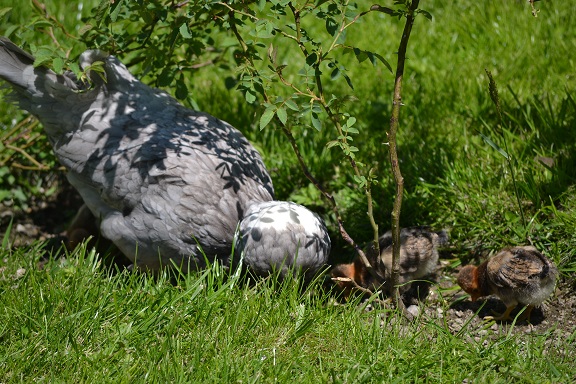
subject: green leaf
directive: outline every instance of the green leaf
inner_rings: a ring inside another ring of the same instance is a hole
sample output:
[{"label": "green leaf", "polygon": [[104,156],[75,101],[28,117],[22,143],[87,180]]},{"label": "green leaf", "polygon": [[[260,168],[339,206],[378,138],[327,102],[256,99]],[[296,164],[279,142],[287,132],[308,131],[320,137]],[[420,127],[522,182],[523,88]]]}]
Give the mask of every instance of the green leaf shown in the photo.
[{"label": "green leaf", "polygon": [[322,124],[319,118],[317,113],[313,112],[311,114],[311,121],[313,126],[317,131],[321,131],[322,127]]},{"label": "green leaf", "polygon": [[333,80],[337,79],[340,75],[340,69],[337,67],[335,67],[331,73],[331,79]]},{"label": "green leaf", "polygon": [[315,65],[318,59],[318,55],[314,52],[310,54],[306,57],[306,62],[309,66],[313,66]]},{"label": "green leaf", "polygon": [[281,107],[276,110],[276,113],[279,119],[283,125],[285,125],[287,121],[287,113],[285,108],[283,107]]},{"label": "green leaf", "polygon": [[69,68],[76,76],[80,77],[81,70],[79,66],[79,63],[75,62],[71,62],[73,63],[70,63]]},{"label": "green leaf", "polygon": [[351,127],[356,123],[357,119],[355,117],[351,116],[352,117],[349,117],[347,121],[346,126],[350,128]]},{"label": "green leaf", "polygon": [[388,14],[392,16],[395,16],[397,12],[392,9],[387,7],[383,7],[379,5],[375,4],[376,5],[372,5],[370,9],[372,11],[376,11]]},{"label": "green leaf", "polygon": [[183,38],[188,39],[192,38],[192,34],[191,34],[187,24],[185,23],[180,26],[179,31]]},{"label": "green leaf", "polygon": [[354,88],[352,83],[351,80],[348,75],[344,73],[343,75],[349,87],[353,90]]},{"label": "green leaf", "polygon": [[58,57],[54,59],[52,63],[53,69],[56,73],[62,73],[65,63],[63,59],[59,57]]},{"label": "green leaf", "polygon": [[113,1],[110,14],[110,19],[114,22],[116,22],[118,18],[119,13],[121,9],[121,5],[123,2],[123,0],[121,0],[115,3]]},{"label": "green leaf", "polygon": [[6,36],[11,36],[13,32],[20,28],[20,26],[18,25],[11,25],[13,26],[9,26],[5,31],[4,29],[3,34]]},{"label": "green leaf", "polygon": [[245,97],[246,101],[251,104],[255,102],[256,100],[256,95],[252,92],[250,90],[246,90]]},{"label": "green leaf", "polygon": [[175,95],[179,100],[183,100],[187,98],[188,94],[188,89],[184,80],[184,79],[183,75],[179,75],[179,79],[176,83],[176,88]]},{"label": "green leaf", "polygon": [[42,51],[38,54],[37,52],[35,55],[34,67],[38,67],[44,65],[48,63],[52,60],[53,54],[52,56],[52,52],[47,53],[47,52]]},{"label": "green leaf", "polygon": [[50,21],[44,20],[40,19],[42,20],[35,20],[30,24],[36,28],[49,28],[54,26]]},{"label": "green leaf", "polygon": [[269,108],[265,110],[260,119],[259,125],[261,130],[267,126],[270,122],[274,116],[275,112],[274,108]]},{"label": "green leaf", "polygon": [[328,17],[326,20],[325,24],[327,32],[332,36],[334,36],[336,33],[338,29],[338,24],[332,17]]},{"label": "green leaf", "polygon": [[419,14],[421,14],[426,18],[431,21],[433,20],[432,15],[428,12],[424,10],[418,9],[417,12]]},{"label": "green leaf", "polygon": [[341,143],[337,140],[331,140],[333,141],[329,141],[326,145],[327,148],[331,148],[335,146],[339,146]]},{"label": "green leaf", "polygon": [[284,103],[287,107],[294,111],[299,112],[300,110],[300,109],[296,103],[291,99],[286,99]]},{"label": "green leaf", "polygon": [[[384,64],[391,73],[393,72],[392,68],[388,61],[385,59],[380,55],[376,53],[374,53],[374,55],[378,60]],[[374,65],[376,64],[374,63],[373,63]]]},{"label": "green leaf", "polygon": [[165,87],[169,86],[172,82],[176,74],[176,69],[173,67],[166,66],[158,76],[156,82],[158,87]]},{"label": "green leaf", "polygon": [[360,176],[354,175],[354,180],[359,186],[359,187],[363,188],[367,183],[366,177],[364,176]]},{"label": "green leaf", "polygon": [[3,18],[6,14],[12,10],[12,8],[10,7],[6,7],[8,8],[4,8],[0,9],[0,18]]},{"label": "green leaf", "polygon": [[358,48],[354,48],[353,51],[359,63],[361,63],[367,59],[368,57],[368,56],[365,51]]}]

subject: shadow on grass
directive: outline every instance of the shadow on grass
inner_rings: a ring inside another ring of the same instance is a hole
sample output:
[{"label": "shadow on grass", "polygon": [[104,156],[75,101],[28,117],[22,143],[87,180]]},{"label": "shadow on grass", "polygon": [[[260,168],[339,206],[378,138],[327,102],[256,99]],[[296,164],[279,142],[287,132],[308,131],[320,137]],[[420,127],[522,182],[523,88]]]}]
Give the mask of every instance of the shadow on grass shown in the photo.
[{"label": "shadow on grass", "polygon": [[[464,312],[472,312],[477,313],[478,318],[482,319],[487,316],[493,316],[494,312],[500,314],[504,312],[506,308],[502,301],[496,298],[490,298],[473,302],[469,300],[457,300],[450,305],[450,308],[456,310]],[[530,323],[533,325],[539,325],[545,318],[542,309],[537,307],[533,309],[530,318]],[[498,321],[501,323],[512,323],[514,319],[524,307],[520,304],[512,311],[511,316],[512,320],[508,321]],[[516,324],[528,324],[527,320],[519,321]]]}]

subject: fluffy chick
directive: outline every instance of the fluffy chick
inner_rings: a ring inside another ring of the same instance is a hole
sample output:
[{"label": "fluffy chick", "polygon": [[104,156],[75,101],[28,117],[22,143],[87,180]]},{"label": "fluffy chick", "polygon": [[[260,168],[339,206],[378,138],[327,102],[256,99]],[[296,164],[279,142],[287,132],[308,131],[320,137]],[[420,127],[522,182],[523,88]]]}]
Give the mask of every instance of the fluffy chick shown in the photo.
[{"label": "fluffy chick", "polygon": [[[400,254],[400,276],[399,283],[403,284],[409,281],[419,279],[429,275],[435,271],[439,259],[438,246],[445,246],[448,242],[448,235],[446,231],[441,231],[437,232],[431,231],[429,227],[421,226],[417,227],[403,228],[400,234],[401,245]],[[385,277],[388,282],[391,276],[393,251],[392,244],[392,233],[389,231],[379,238],[379,245],[381,252],[380,259],[385,267]]]},{"label": "fluffy chick", "polygon": [[[400,254],[400,269],[399,284],[405,284],[410,281],[420,279],[431,274],[435,269],[439,258],[438,247],[448,244],[448,236],[446,231],[435,232],[424,226],[401,228],[400,239],[401,243]],[[332,278],[340,278],[353,279],[358,286],[374,290],[382,286],[387,292],[392,288],[390,282],[392,270],[392,233],[389,231],[379,238],[380,253],[379,260],[384,267],[384,282],[377,282],[370,274],[360,259],[356,257],[352,263],[337,265],[331,271]],[[354,289],[354,285],[351,281],[336,280],[336,284],[343,293],[344,297],[348,297]],[[405,291],[410,287],[406,284],[401,291]],[[375,260],[370,262],[375,268],[377,264]]]},{"label": "fluffy chick", "polygon": [[478,266],[466,265],[459,273],[457,280],[460,287],[471,296],[472,301],[476,301],[478,298],[494,294],[500,298],[507,307],[504,313],[485,317],[485,320],[511,320],[510,312],[519,304],[526,305],[527,307],[521,319],[529,320],[532,309],[543,302],[553,293],[558,272],[554,264],[544,256],[533,246],[518,246],[504,249],[494,256]]}]

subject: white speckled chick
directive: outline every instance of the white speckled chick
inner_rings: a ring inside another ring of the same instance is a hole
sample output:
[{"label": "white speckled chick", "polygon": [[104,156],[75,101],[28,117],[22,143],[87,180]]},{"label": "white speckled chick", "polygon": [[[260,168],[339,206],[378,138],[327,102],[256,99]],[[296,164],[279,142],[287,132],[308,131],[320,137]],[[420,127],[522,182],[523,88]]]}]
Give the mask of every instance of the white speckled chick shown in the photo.
[{"label": "white speckled chick", "polygon": [[331,242],[325,225],[320,217],[305,207],[292,202],[276,201],[252,204],[239,226],[235,255],[238,260],[241,256],[244,264],[252,271],[258,275],[267,275],[272,271],[278,271],[281,277],[285,277],[294,273],[301,271],[305,273],[305,279],[309,281],[321,268],[325,266],[330,252]]}]

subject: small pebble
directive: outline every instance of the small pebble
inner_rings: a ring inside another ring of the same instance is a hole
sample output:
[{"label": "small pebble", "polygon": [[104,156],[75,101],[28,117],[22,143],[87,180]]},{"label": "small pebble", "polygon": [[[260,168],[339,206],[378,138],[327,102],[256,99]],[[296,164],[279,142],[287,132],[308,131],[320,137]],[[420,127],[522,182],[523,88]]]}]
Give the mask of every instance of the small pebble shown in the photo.
[{"label": "small pebble", "polygon": [[26,273],[26,269],[24,268],[20,268],[16,271],[14,279],[18,279],[22,278],[25,274]]},{"label": "small pebble", "polygon": [[412,316],[417,317],[419,316],[420,310],[418,306],[416,305],[409,305],[411,306],[407,307],[407,310]]}]

